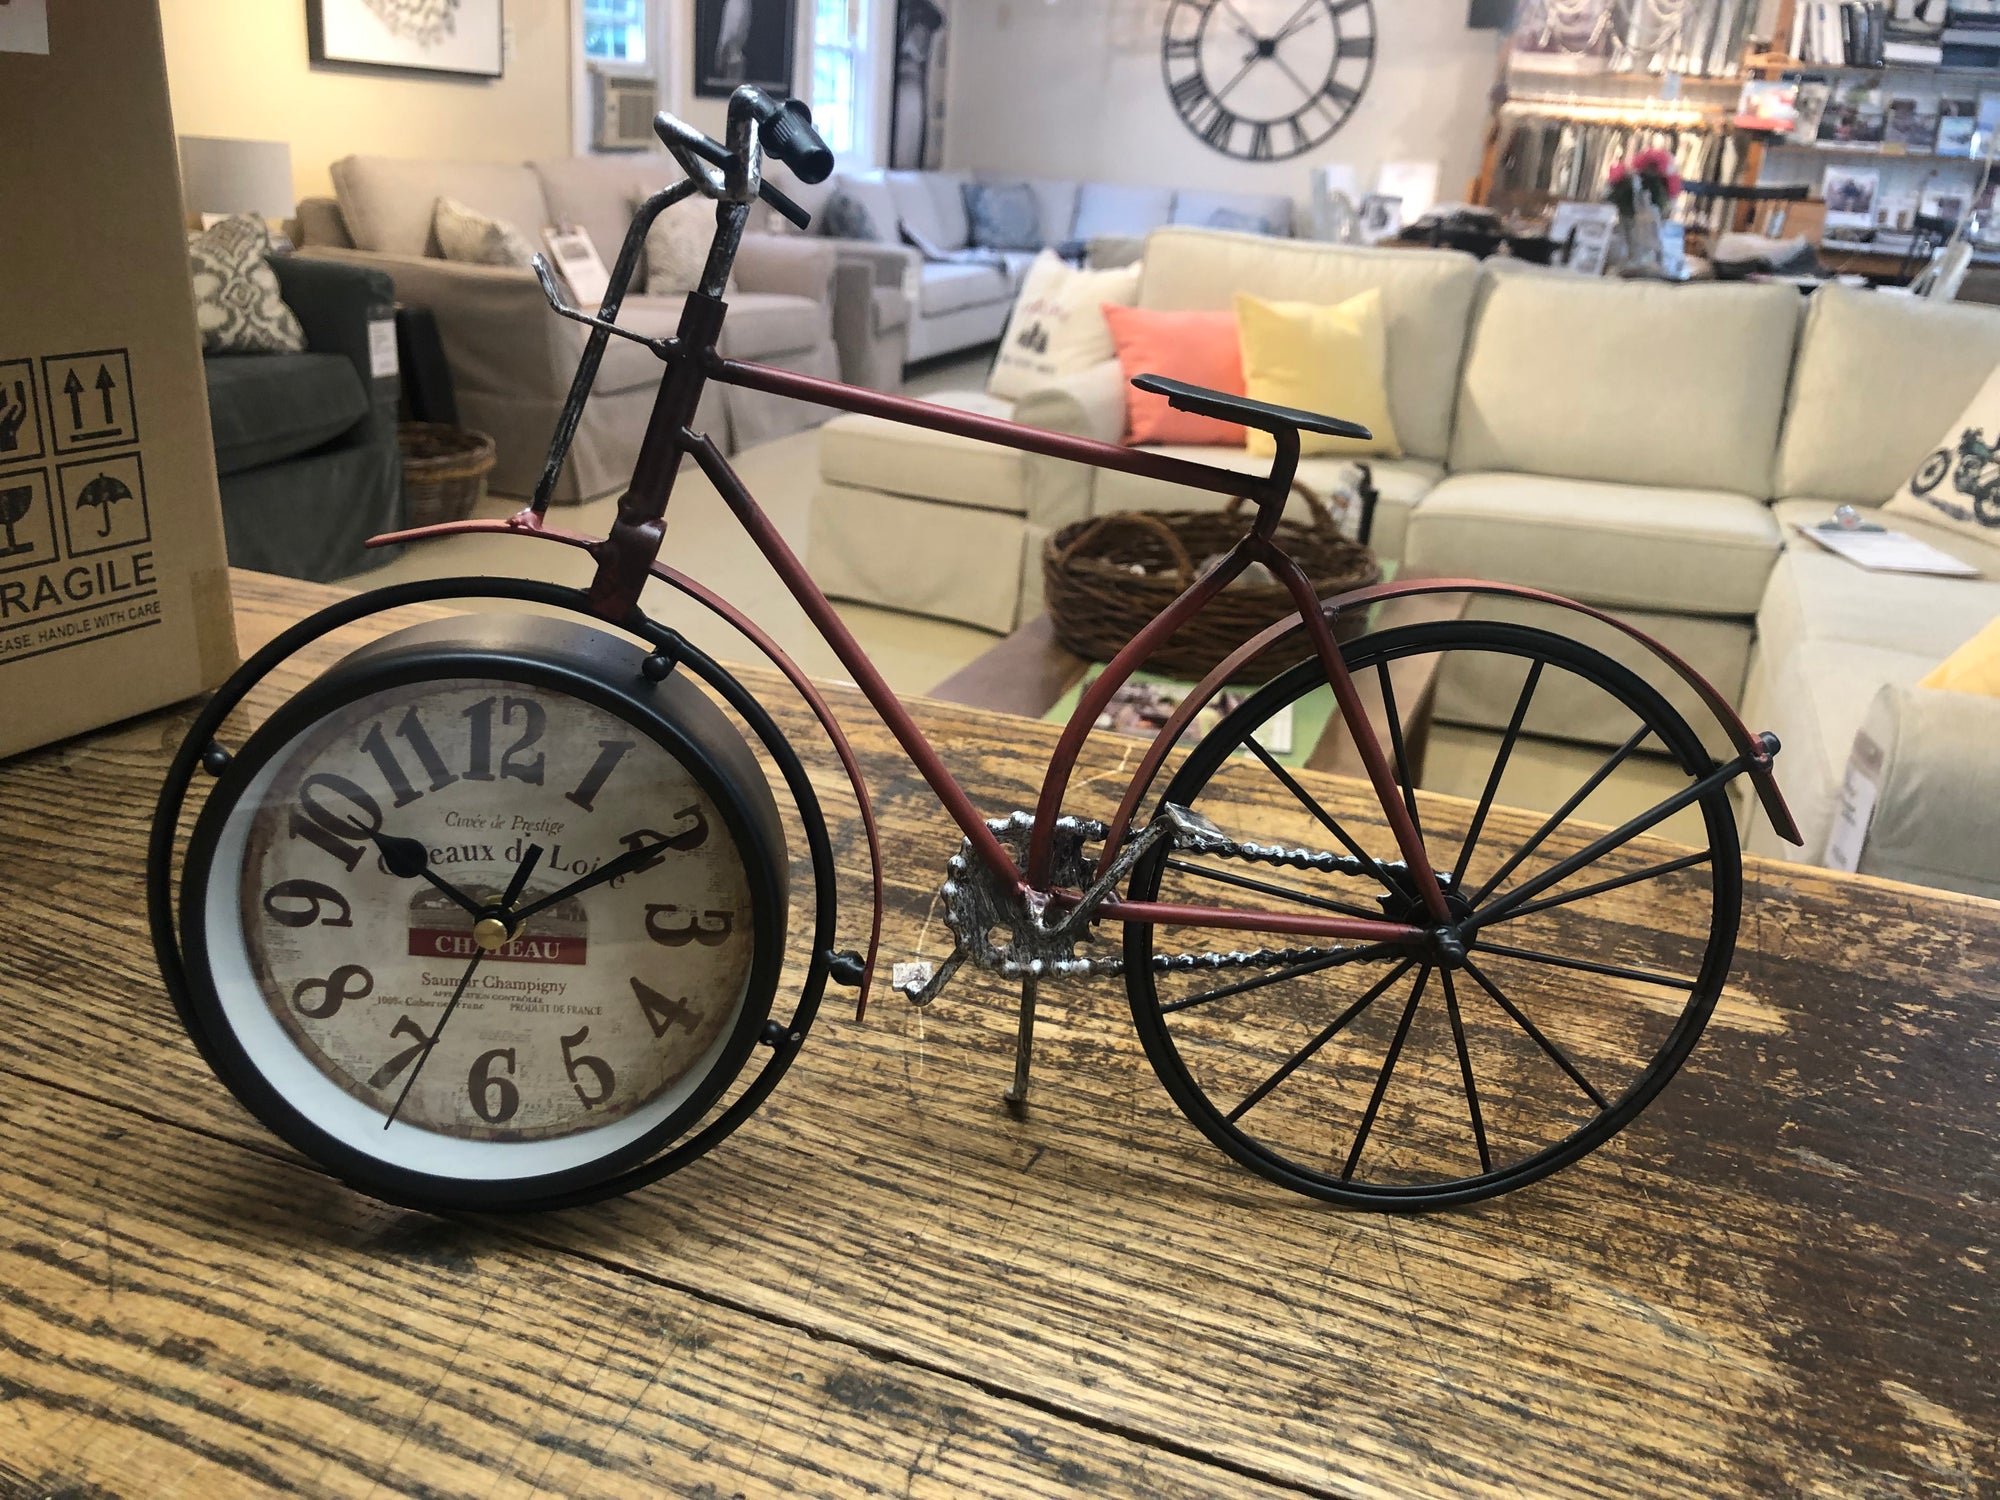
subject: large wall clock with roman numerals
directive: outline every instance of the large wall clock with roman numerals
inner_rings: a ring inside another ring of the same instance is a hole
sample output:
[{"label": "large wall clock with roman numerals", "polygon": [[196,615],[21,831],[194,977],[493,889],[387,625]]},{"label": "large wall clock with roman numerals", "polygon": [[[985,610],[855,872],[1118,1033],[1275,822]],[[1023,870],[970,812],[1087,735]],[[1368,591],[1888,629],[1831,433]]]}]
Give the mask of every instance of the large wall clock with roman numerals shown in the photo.
[{"label": "large wall clock with roman numerals", "polygon": [[1372,76],[1377,40],[1373,0],[1171,0],[1163,31],[1162,58],[1165,81],[1173,107],[1192,132],[1217,151],[1243,160],[1266,161],[1296,157],[1324,143],[1345,124],[1362,100]]}]

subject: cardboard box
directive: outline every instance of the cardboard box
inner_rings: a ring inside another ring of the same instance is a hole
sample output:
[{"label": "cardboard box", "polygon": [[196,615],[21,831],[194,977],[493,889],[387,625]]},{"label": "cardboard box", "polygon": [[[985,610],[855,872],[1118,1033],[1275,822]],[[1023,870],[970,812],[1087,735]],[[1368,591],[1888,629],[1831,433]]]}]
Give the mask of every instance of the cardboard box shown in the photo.
[{"label": "cardboard box", "polygon": [[193,308],[159,16],[155,0],[9,0],[0,34],[0,214],[0,757],[192,696],[222,681],[236,658],[205,384]]}]

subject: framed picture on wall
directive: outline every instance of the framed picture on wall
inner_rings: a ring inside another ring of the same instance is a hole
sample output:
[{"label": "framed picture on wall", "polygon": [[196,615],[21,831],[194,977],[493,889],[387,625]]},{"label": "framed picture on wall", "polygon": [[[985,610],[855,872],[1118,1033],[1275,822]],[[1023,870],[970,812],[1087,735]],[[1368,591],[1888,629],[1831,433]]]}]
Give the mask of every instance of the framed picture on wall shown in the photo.
[{"label": "framed picture on wall", "polygon": [[504,74],[503,0],[306,0],[310,59],[317,64],[349,64],[496,78]]},{"label": "framed picture on wall", "polygon": [[787,98],[793,90],[797,6],[796,0],[694,0],[694,82],[697,97],[725,98],[739,86],[749,82],[775,98]]}]

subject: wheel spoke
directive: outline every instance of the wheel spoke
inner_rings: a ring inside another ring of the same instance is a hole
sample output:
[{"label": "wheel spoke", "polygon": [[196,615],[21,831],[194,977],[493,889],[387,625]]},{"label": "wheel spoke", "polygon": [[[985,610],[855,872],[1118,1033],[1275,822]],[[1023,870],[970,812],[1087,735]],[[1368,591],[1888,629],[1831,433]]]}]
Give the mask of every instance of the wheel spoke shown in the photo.
[{"label": "wheel spoke", "polygon": [[1160,1013],[1167,1014],[1250,991],[1293,978],[1302,977],[1352,963],[1368,961],[1402,951],[1401,943],[1381,943],[1343,951],[1222,987],[1194,996],[1158,1005]]},{"label": "wheel spoke", "polygon": [[1309,894],[1272,883],[1175,859],[1166,861],[1167,868],[1189,875],[1337,914],[1378,921],[1382,920],[1383,914],[1379,908],[1372,910],[1359,906]]},{"label": "wheel spoke", "polygon": [[[1506,894],[1483,911],[1476,911],[1465,925],[1468,932],[1496,920],[1543,891],[1550,888],[1726,784],[1746,768],[1746,761],[1739,759],[1719,767],[1637,817],[1597,839]],[[1474,899],[1474,906],[1491,890],[1495,879]]]},{"label": "wheel spoke", "polygon": [[1440,977],[1466,1095],[1470,1119],[1482,1171],[1491,1172],[1492,1166],[1477,1089],[1453,981],[1449,970],[1440,970]]},{"label": "wheel spoke", "polygon": [[1524,846],[1508,859],[1473,897],[1471,904],[1477,906],[1566,820],[1572,812],[1628,758],[1651,732],[1651,726],[1642,723],[1639,729],[1593,773],[1564,804],[1551,815]]},{"label": "wheel spoke", "polygon": [[1225,1117],[1233,1124],[1271,1092],[1365,1010],[1413,966],[1417,960],[1406,959],[1319,1033],[1303,1048],[1254,1090]]},{"label": "wheel spoke", "polygon": [[1387,658],[1377,662],[1378,679],[1390,733],[1395,774],[1403,790],[1405,804],[1420,845],[1423,841],[1413,779],[1409,769],[1402,726],[1397,706]]},{"label": "wheel spoke", "polygon": [[1298,782],[1252,735],[1246,735],[1244,743],[1265,766],[1317,821],[1327,828],[1354,857],[1375,870],[1385,891],[1394,892],[1395,887],[1378,859],[1368,853]]},{"label": "wheel spoke", "polygon": [[1579,889],[1525,904],[1512,906],[1487,920],[1492,921],[1510,920],[1558,907],[1706,863],[1712,858],[1712,851],[1704,849],[1687,856],[1624,875],[1607,879]]},{"label": "wheel spoke", "polygon": [[1522,1011],[1495,986],[1479,968],[1468,960],[1463,967],[1506,1014],[1516,1022],[1530,1039],[1602,1110],[1609,1108],[1608,1101],[1581,1073],[1562,1050],[1546,1037]]},{"label": "wheel spoke", "polygon": [[1452,870],[1451,888],[1459,889],[1517,740],[1544,665],[1539,658],[1532,663],[1458,858]]},{"label": "wheel spoke", "polygon": [[1478,952],[1609,977],[1613,977],[1675,989],[1692,990],[1694,981],[1641,969],[1561,956],[1482,941],[1478,945]]},{"label": "wheel spoke", "polygon": [[1422,996],[1431,968],[1427,965],[1420,972],[1412,990],[1411,997],[1400,1019],[1341,1175],[1343,1181],[1350,1180],[1364,1149]]}]

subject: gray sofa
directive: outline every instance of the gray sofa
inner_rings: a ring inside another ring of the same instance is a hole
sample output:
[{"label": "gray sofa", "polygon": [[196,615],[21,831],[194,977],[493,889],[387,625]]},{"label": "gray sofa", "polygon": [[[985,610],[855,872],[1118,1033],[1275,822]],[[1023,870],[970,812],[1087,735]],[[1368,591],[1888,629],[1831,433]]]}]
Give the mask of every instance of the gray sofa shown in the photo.
[{"label": "gray sofa", "polygon": [[[868,267],[871,292],[898,291],[907,310],[903,333],[905,358],[913,363],[994,342],[1000,338],[1035,249],[999,251],[989,257],[934,260],[902,240],[903,225],[949,257],[968,250],[971,230],[963,194],[968,182],[1023,182],[1001,174],[942,171],[838,173],[820,188],[796,193],[818,215],[817,232],[829,232],[824,207],[838,193],[846,193],[864,206],[873,238],[840,240],[844,260]],[[1275,235],[1291,235],[1294,215],[1292,200],[1283,194],[1231,194],[1134,185],[1039,179],[1028,181],[1040,209],[1040,246],[1072,248],[1103,240],[1136,240],[1165,224],[1241,228],[1256,225]],[[843,283],[843,296],[858,296]]]},{"label": "gray sofa", "polygon": [[[372,266],[392,276],[399,300],[433,310],[464,424],[494,436],[498,450],[490,488],[503,495],[530,494],[588,331],[548,310],[531,271],[442,260],[431,227],[436,200],[445,195],[513,226],[534,244],[549,223],[574,223],[586,228],[608,266],[618,251],[636,198],[667,185],[678,173],[664,155],[505,164],[350,156],[332,165],[337,198],[300,204],[301,254]],[[724,355],[830,378],[841,370],[832,330],[836,250],[822,239],[759,233],[746,235],[736,262],[737,283],[721,345]],[[624,340],[612,340],[554,499],[572,503],[614,490],[625,483],[637,454],[663,367],[648,350]],[[825,418],[822,410],[768,395],[712,385],[696,419],[730,453],[794,432]],[[648,294],[642,274],[619,322],[649,336],[671,334],[677,326],[683,298]]]},{"label": "gray sofa", "polygon": [[308,349],[300,354],[208,354],[203,363],[229,561],[235,566],[313,581],[336,580],[388,561],[395,549],[368,551],[363,544],[372,535],[400,528],[404,516],[401,461],[397,438],[399,383],[394,374],[376,378],[371,361],[371,324],[393,319],[394,291],[382,272],[286,255],[269,258],[284,299],[305,330]]}]

